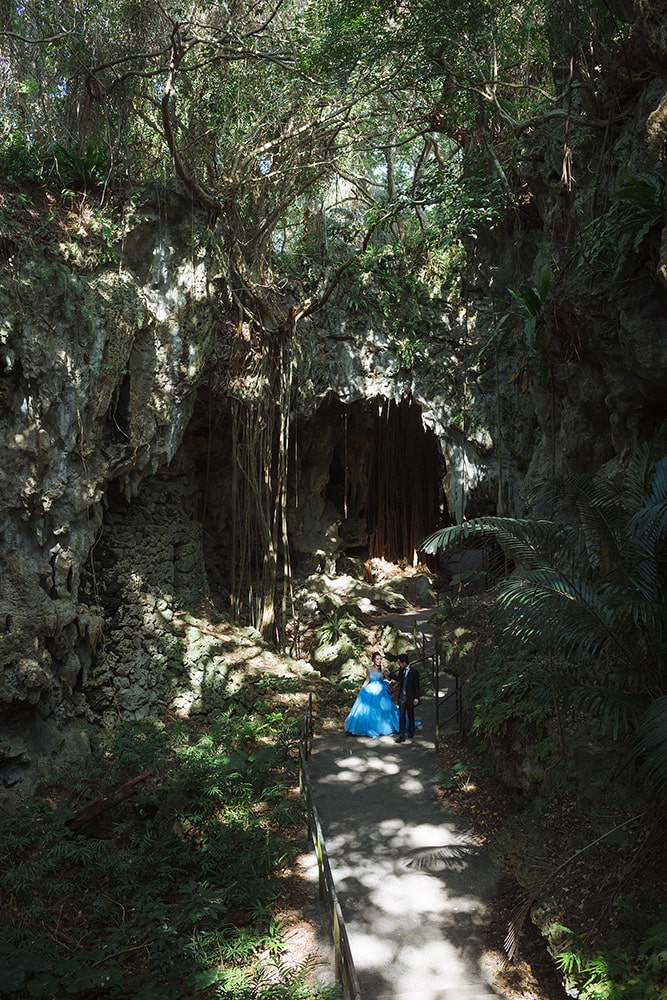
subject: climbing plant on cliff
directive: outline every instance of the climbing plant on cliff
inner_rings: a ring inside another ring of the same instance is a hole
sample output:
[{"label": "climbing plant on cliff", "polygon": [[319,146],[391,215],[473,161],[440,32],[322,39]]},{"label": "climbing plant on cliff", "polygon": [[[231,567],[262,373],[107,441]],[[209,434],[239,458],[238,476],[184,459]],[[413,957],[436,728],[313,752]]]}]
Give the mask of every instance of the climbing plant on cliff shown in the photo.
[{"label": "climbing plant on cliff", "polygon": [[[409,364],[420,354],[418,330],[427,313],[406,309],[415,281],[450,279],[464,260],[460,238],[489,217],[489,202],[515,198],[508,169],[516,139],[541,116],[563,115],[562,97],[573,85],[573,75],[559,83],[552,73],[553,58],[565,35],[586,63],[586,40],[606,16],[597,2],[571,7],[565,29],[559,3],[489,4],[481,0],[445,4],[416,0],[404,5],[335,0],[235,0],[229,3],[112,3],[45,2],[35,5],[5,3],[0,14],[1,78],[0,128],[21,138],[8,152],[32,174],[63,182],[65,166],[88,197],[126,199],[135,185],[175,179],[210,220],[203,242],[214,249],[224,313],[220,326],[218,398],[233,400],[237,469],[234,489],[233,604],[258,594],[258,619],[266,635],[276,634],[275,604],[288,605],[289,566],[284,505],[293,349],[300,325],[330,298],[341,277],[360,254],[376,273],[377,308],[399,316],[394,343]],[[480,199],[465,198],[467,211],[452,225],[453,188],[475,175]],[[289,251],[298,245],[318,248],[297,273],[282,271]],[[329,240],[332,219],[345,220],[336,240]]]}]

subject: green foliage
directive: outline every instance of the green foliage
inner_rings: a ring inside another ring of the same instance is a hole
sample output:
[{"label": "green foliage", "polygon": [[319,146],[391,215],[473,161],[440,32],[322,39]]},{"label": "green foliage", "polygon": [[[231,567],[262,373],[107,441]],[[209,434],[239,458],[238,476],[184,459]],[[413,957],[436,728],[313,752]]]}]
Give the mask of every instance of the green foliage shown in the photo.
[{"label": "green foliage", "polygon": [[527,652],[519,650],[512,656],[505,650],[485,657],[478,665],[466,686],[465,693],[466,708],[472,715],[472,730],[482,736],[504,735],[512,725],[523,727],[525,733],[533,732],[536,740],[544,735],[545,724],[553,714],[549,689],[536,666],[535,659]]},{"label": "green foliage", "polygon": [[366,322],[371,321],[386,333],[390,347],[394,351],[403,367],[411,369],[427,355],[423,332],[436,322],[445,280],[453,277],[453,271],[442,269],[426,246],[416,238],[412,240],[390,241],[372,246],[358,255],[342,282],[343,301],[348,314],[357,314]]},{"label": "green foliage", "polygon": [[339,987],[313,987],[308,984],[308,976],[312,974],[312,961],[307,961],[297,969],[291,968],[277,959],[260,966],[250,979],[239,980],[238,976],[224,976],[218,983],[216,995],[220,1000],[340,1000],[341,994]]},{"label": "green foliage", "polygon": [[355,639],[359,639],[359,624],[350,607],[345,605],[332,609],[321,624],[316,628],[315,633],[319,645],[333,645],[344,636]]},{"label": "green foliage", "polygon": [[446,599],[433,615],[432,621],[438,630],[438,638],[443,659],[443,667],[446,672],[456,676],[460,676],[467,671],[467,665],[472,657],[477,644],[478,638],[474,629],[469,622],[461,623],[457,622],[457,609],[462,606],[459,597]]},{"label": "green foliage", "polygon": [[626,174],[616,197],[619,206],[618,237],[623,241],[622,248],[627,243],[633,253],[638,253],[648,233],[657,226],[662,226],[664,215],[664,195],[665,181],[664,172],[655,173]]},{"label": "green foliage", "polygon": [[109,166],[109,158],[107,150],[97,147],[91,139],[81,151],[56,143],[44,146],[27,137],[23,130],[17,129],[0,137],[0,172],[6,181],[18,185],[43,181],[49,184],[55,183],[62,189],[86,190],[105,180]]},{"label": "green foliage", "polygon": [[[341,0],[318,6],[310,21],[311,39],[303,58],[307,72],[324,71],[343,81],[373,52],[376,64],[392,67],[394,87],[400,80],[435,116],[442,131],[472,130],[475,118],[489,101],[491,87],[498,87],[498,108],[508,117],[534,108],[554,88],[550,82],[549,23],[550,4],[501,2],[491,5],[481,0],[468,0],[464,3],[442,3],[437,0],[417,0],[401,8],[388,0],[371,4]],[[464,85],[451,87],[452,77]],[[522,86],[501,87],[521,81]],[[535,88],[524,84],[530,78]],[[560,28],[563,16],[556,16]]]},{"label": "green foliage", "polygon": [[41,180],[43,173],[44,159],[42,151],[36,143],[28,139],[24,131],[18,128],[0,136],[0,174],[6,182],[18,185],[28,182],[37,182]]},{"label": "green foliage", "polygon": [[514,308],[513,312],[523,324],[529,366],[534,370],[537,366],[538,355],[537,342],[538,323],[543,316],[546,303],[551,289],[552,277],[549,267],[543,269],[539,288],[531,286],[527,283],[522,283],[518,290],[508,289],[513,300]]},{"label": "green foliage", "polygon": [[473,769],[469,764],[462,762],[457,762],[448,770],[443,773],[440,780],[440,784],[444,791],[461,791],[466,792],[470,790],[473,785],[472,773]]},{"label": "green foliage", "polygon": [[603,475],[574,477],[542,483],[531,498],[532,516],[524,519],[482,518],[437,532],[419,546],[429,554],[458,544],[475,535],[494,534],[515,572],[498,587],[498,601],[508,616],[507,633],[531,648],[543,649],[554,656],[554,679],[572,709],[596,716],[611,735],[634,734],[638,764],[655,794],[667,791],[667,576],[664,554],[667,541],[667,449],[663,427],[652,441],[638,450],[622,484],[610,483]]},{"label": "green foliage", "polygon": [[474,238],[481,225],[491,226],[499,216],[504,206],[505,196],[500,178],[493,173],[491,164],[479,155],[457,153],[445,167],[436,161],[430,162],[419,177],[416,194],[434,207],[433,225],[437,225],[444,243],[460,246],[465,238]]},{"label": "green foliage", "polygon": [[[595,951],[591,954],[582,941],[581,950],[571,945],[556,956],[556,965],[566,975],[571,986],[576,987],[580,1000],[647,1000],[654,997],[664,1000],[667,995],[667,923],[664,916],[645,914],[622,902],[616,927],[596,942]],[[573,942],[573,934],[563,928]]]},{"label": "green foliage", "polygon": [[23,190],[4,196],[0,214],[0,222],[5,233],[19,239],[24,250],[29,246],[38,252],[45,248],[49,251],[39,268],[42,279],[53,284],[63,295],[65,312],[69,319],[80,318],[88,325],[92,318],[85,301],[86,280],[81,272],[94,271],[102,265],[117,261],[118,257],[117,248],[121,243],[124,221],[119,209],[111,203],[101,204],[89,194],[62,189],[57,196],[49,198],[50,208],[40,214],[38,225],[34,224],[37,209],[34,201]]},{"label": "green foliage", "polygon": [[52,170],[60,180],[64,187],[84,190],[99,184],[104,180],[109,168],[109,158],[106,150],[97,147],[90,139],[85,148],[80,152],[76,150],[67,148],[57,142],[48,149],[48,160],[52,166]]},{"label": "green foliage", "polygon": [[[418,167],[406,153],[395,165],[395,184],[402,184],[393,207],[379,203],[373,210],[368,210],[357,226],[361,229],[377,226],[377,238],[358,253],[341,280],[341,292],[346,311],[372,321],[387,334],[391,347],[404,367],[410,369],[428,357],[423,332],[438,323],[445,301],[458,296],[458,285],[466,257],[464,243],[480,226],[494,217],[503,202],[494,183],[476,185],[478,179],[451,167],[444,169],[435,158],[427,159],[427,165]],[[414,161],[418,160],[419,150],[414,150]]]},{"label": "green foliage", "polygon": [[609,209],[604,215],[592,221],[581,234],[581,254],[586,263],[596,270],[611,267],[614,275],[618,277],[629,260],[640,253],[651,235],[657,238],[664,221],[664,200],[665,176],[663,167],[654,171],[625,175]]},{"label": "green foliage", "polygon": [[[272,994],[256,963],[258,953],[276,954],[281,944],[281,929],[270,916],[281,893],[280,875],[294,852],[292,831],[302,820],[300,807],[289,794],[294,785],[293,737],[283,740],[285,723],[278,713],[261,717],[222,716],[199,732],[190,725],[149,721],[128,725],[105,737],[91,757],[60,776],[59,780],[0,823],[6,859],[0,885],[5,901],[0,969],[5,998],[68,996],[103,989],[108,998],[169,998],[183,1000],[212,995],[208,987],[220,982],[220,997],[232,996],[223,984],[231,977],[253,996],[304,1000],[319,994],[306,991],[302,970],[292,971]],[[106,795],[140,773],[145,776],[132,796],[78,830],[69,824],[82,806]]]}]

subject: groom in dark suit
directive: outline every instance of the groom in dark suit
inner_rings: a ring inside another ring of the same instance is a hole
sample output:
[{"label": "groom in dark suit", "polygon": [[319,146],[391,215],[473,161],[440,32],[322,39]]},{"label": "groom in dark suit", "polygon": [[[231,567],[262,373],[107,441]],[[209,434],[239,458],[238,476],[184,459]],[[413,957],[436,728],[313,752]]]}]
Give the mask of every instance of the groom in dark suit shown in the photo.
[{"label": "groom in dark suit", "polygon": [[405,741],[406,727],[407,718],[407,737],[412,740],[415,730],[415,706],[419,704],[420,696],[419,674],[415,667],[410,666],[407,654],[399,654],[398,658],[399,668],[397,675],[398,687],[399,735],[394,742],[401,743]]}]

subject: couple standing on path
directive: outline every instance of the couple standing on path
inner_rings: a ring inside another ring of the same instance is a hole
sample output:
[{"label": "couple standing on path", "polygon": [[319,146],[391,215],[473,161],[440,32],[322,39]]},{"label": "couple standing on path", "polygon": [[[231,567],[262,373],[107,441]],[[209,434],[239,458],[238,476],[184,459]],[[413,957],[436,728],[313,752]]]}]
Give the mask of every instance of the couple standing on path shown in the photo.
[{"label": "couple standing on path", "polygon": [[[407,737],[411,739],[415,731],[415,709],[420,700],[419,674],[415,667],[411,666],[407,654],[400,654],[397,658],[400,667],[395,675],[382,662],[382,654],[374,651],[366,675],[366,679],[345,721],[344,730],[352,735],[374,737],[398,733],[395,743],[405,742],[407,727]],[[389,686],[389,678],[398,681],[398,708],[392,701]]]}]

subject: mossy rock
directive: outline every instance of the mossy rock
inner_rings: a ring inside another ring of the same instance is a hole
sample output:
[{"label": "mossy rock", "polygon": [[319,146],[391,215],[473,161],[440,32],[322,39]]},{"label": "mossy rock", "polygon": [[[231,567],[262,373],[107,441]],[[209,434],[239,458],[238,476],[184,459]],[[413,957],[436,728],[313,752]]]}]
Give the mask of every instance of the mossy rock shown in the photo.
[{"label": "mossy rock", "polygon": [[342,677],[347,671],[348,665],[352,664],[359,668],[359,657],[356,649],[347,636],[341,636],[336,643],[324,644],[316,648],[312,655],[312,661],[315,667],[326,677],[338,676]]}]

